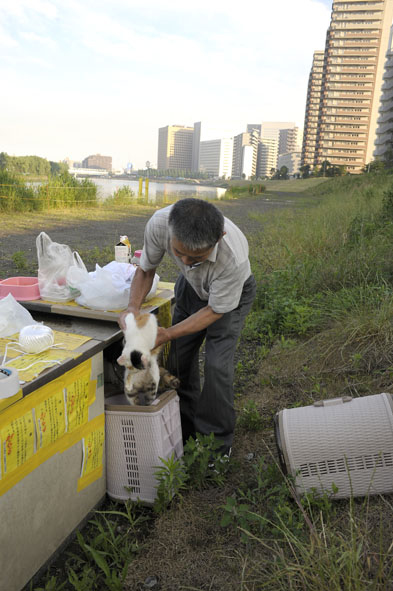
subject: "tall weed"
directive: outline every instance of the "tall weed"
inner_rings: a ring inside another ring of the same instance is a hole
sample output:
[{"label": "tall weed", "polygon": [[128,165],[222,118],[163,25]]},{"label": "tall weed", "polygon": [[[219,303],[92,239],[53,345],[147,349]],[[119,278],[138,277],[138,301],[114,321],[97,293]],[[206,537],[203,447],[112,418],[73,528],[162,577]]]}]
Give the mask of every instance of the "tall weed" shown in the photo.
[{"label": "tall weed", "polygon": [[29,187],[18,177],[4,170],[0,170],[0,210],[9,212],[16,211],[31,211],[40,209],[39,203],[36,198],[33,188]]},{"label": "tall weed", "polygon": [[51,209],[57,209],[67,207],[77,207],[82,205],[88,207],[97,205],[97,189],[95,184],[88,179],[78,180],[67,173],[63,173],[57,176],[50,176],[47,182],[39,185],[36,187],[28,186],[21,177],[11,174],[4,170],[0,170],[0,210],[12,212],[21,211],[41,211]]},{"label": "tall weed", "polygon": [[[302,209],[276,211],[272,214],[260,218],[263,229],[255,239],[251,240],[251,259],[258,286],[254,310],[246,322],[245,337],[257,338],[264,343],[269,342],[282,335],[301,336],[314,333],[339,318],[343,323],[343,317],[362,308],[366,298],[382,297],[385,317],[390,315],[389,309],[393,306],[391,299],[385,298],[386,290],[391,290],[393,283],[393,256],[392,252],[393,226],[390,216],[393,209],[393,178],[387,175],[360,175],[331,180],[312,189],[315,198],[315,206]],[[369,306],[368,311],[372,316],[377,309]],[[363,322],[359,329],[367,330]]]},{"label": "tall weed", "polygon": [[39,186],[37,190],[37,198],[42,204],[42,209],[47,209],[51,208],[55,209],[67,207],[72,207],[85,206],[89,207],[97,205],[97,187],[91,180],[87,179],[79,180],[73,177],[68,173],[62,173],[61,175],[49,177],[48,182]]}]

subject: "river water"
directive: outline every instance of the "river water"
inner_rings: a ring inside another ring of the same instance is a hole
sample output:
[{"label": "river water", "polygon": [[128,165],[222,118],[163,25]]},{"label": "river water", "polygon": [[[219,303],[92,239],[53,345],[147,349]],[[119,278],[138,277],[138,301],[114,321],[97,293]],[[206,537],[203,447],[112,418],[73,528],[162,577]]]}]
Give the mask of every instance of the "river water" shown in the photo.
[{"label": "river water", "polygon": [[[201,185],[195,185],[149,181],[148,195],[146,199],[145,186],[143,182],[142,195],[148,203],[161,203],[172,202],[182,198],[194,196],[201,199],[205,198],[210,199],[219,199],[224,196],[226,189],[217,187],[212,187]],[[125,186],[130,188],[138,198],[139,186],[139,180],[113,179],[103,179],[89,178],[96,184],[99,199],[104,199],[112,195],[117,190]]]}]

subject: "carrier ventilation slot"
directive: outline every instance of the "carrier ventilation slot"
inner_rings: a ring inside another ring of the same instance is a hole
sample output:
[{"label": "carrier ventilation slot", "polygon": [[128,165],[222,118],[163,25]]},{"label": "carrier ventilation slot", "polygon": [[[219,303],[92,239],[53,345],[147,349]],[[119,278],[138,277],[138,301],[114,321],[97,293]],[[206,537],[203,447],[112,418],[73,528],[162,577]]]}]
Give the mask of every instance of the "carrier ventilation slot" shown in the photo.
[{"label": "carrier ventilation slot", "polygon": [[348,458],[341,458],[334,460],[325,460],[317,462],[312,462],[300,465],[300,473],[305,478],[317,476],[322,476],[328,474],[334,474],[352,471],[366,470],[389,467],[393,467],[393,456],[391,452],[359,456]]},{"label": "carrier ventilation slot", "polygon": [[122,418],[121,422],[122,428],[123,438],[128,480],[128,485],[133,493],[140,493],[141,489],[140,482],[138,461],[136,447],[136,443],[134,431],[134,425],[132,419],[128,418]]}]

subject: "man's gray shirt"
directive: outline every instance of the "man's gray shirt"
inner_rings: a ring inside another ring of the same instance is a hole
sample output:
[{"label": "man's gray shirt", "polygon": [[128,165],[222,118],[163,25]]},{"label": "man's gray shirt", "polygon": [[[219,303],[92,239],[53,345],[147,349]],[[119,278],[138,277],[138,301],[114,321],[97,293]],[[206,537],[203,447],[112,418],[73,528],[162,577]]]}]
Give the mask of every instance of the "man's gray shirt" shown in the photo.
[{"label": "man's gray shirt", "polygon": [[224,228],[225,234],[205,261],[197,266],[187,266],[172,252],[168,222],[172,205],[156,212],[147,223],[144,236],[144,245],[140,263],[141,268],[145,271],[154,269],[158,266],[166,251],[182,272],[201,300],[206,300],[213,311],[220,314],[229,312],[238,307],[244,283],[251,274],[248,252],[248,246],[247,239],[238,227],[228,219],[224,217]]}]

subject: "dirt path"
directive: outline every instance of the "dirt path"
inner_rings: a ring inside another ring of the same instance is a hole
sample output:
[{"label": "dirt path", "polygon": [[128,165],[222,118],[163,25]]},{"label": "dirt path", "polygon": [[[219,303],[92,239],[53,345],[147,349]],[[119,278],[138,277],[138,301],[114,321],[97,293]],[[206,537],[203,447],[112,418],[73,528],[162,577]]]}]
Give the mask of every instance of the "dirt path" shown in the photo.
[{"label": "dirt path", "polygon": [[[100,218],[94,211],[88,213],[90,218],[59,214],[59,212],[51,212],[47,214],[25,214],[31,216],[25,229],[19,217],[15,224],[10,223],[12,216],[7,216],[6,222],[0,228],[0,278],[23,275],[27,273],[36,274],[37,263],[36,248],[36,237],[41,231],[45,231],[55,241],[63,244],[67,244],[74,250],[81,252],[96,249],[100,250],[113,248],[121,234],[128,234],[134,249],[143,247],[143,235],[145,224],[156,208],[144,208],[131,214],[125,210],[123,214],[115,214],[109,219],[94,219],[95,215]],[[299,197],[298,193],[277,193],[273,195],[215,202],[225,215],[238,225],[246,235],[258,230],[260,222],[252,218],[254,214],[261,214],[273,208],[292,206]],[[90,271],[95,265],[89,259],[86,263]],[[15,253],[19,253],[19,265],[15,263]],[[25,270],[20,261],[26,262]]]}]

